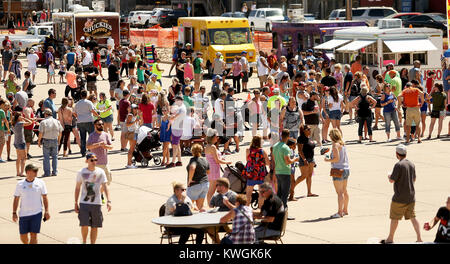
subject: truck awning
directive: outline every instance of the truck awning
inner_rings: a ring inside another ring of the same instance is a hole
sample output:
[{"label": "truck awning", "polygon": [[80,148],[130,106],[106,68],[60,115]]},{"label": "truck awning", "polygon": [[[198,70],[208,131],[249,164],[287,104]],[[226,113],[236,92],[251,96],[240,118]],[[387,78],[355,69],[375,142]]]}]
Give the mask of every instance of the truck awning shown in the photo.
[{"label": "truck awning", "polygon": [[375,43],[375,40],[355,40],[336,50],[339,51],[358,51],[358,50],[374,43]]},{"label": "truck awning", "polygon": [[319,45],[314,47],[314,49],[323,49],[328,50],[333,49],[339,46],[347,43],[351,41],[351,40],[333,39],[332,40],[325,42]]},{"label": "truck awning", "polygon": [[407,52],[429,51],[438,50],[435,46],[430,40],[426,39],[418,39],[416,40],[384,40],[384,42],[392,52],[396,53]]}]

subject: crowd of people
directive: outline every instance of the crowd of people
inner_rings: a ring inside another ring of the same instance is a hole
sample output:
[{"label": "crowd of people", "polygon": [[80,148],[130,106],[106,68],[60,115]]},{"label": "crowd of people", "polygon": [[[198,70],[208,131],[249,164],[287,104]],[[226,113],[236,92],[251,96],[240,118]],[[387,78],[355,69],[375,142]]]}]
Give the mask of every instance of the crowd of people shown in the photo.
[{"label": "crowd of people", "polygon": [[[176,76],[169,87],[163,87],[161,62],[154,48],[155,62],[149,63],[145,57],[144,46],[114,47],[108,46],[106,61],[109,94],[97,91],[97,77],[104,79],[101,58],[97,42],[83,38],[71,46],[65,43],[64,52],[56,59],[55,48],[50,45],[46,51],[47,83],[55,83],[55,70],[59,68],[60,82],[67,84],[59,109],[55,101],[57,90],[49,89],[47,98],[39,101],[35,110],[36,99],[33,93],[37,58],[32,49],[27,57],[28,65],[21,84],[23,67],[6,42],[2,57],[5,98],[0,98],[0,163],[10,162],[11,138],[17,152],[16,167],[18,176],[27,178],[18,184],[33,181],[38,169],[24,165],[31,157],[29,150],[35,136],[43,152],[44,177],[58,176],[58,154],[63,146],[63,158],[72,154],[71,134],[88,164],[77,177],[75,209],[79,216],[84,243],[88,233],[87,226],[91,226],[91,242],[95,242],[97,229],[102,226],[101,204],[106,202],[101,192],[106,195],[109,210],[111,206],[107,186],[113,180],[108,165],[108,154],[119,130],[121,151],[128,153],[126,169],[136,169],[134,153],[138,145],[139,130],[144,127],[159,131],[159,139],[162,145],[162,166],[168,168],[182,166],[182,155],[193,156],[187,165],[187,183],[174,183],[174,194],[165,204],[165,215],[176,214],[180,203],[188,205],[186,209],[204,211],[205,197],[207,205],[230,212],[220,221],[227,222],[233,218],[233,228],[222,243],[251,243],[281,234],[284,219],[295,219],[288,215],[288,201],[295,201],[294,188],[306,179],[307,197],[318,197],[312,190],[312,178],[316,165],[315,148],[332,164],[330,172],[337,195],[338,207],[332,218],[340,218],[348,215],[349,196],[346,188],[351,168],[341,127],[342,116],[349,114],[349,123],[358,122],[358,143],[368,140],[374,142],[373,133],[384,122],[387,141],[391,141],[390,133],[391,119],[394,123],[397,138],[407,145],[416,139],[419,144],[425,136],[427,115],[431,118],[427,139],[431,138],[436,120],[438,124],[437,139],[441,136],[445,116],[448,109],[450,69],[444,69],[444,85],[434,82],[434,72],[422,77],[419,61],[414,62],[414,68],[396,71],[393,64],[387,65],[386,70],[371,80],[368,66],[362,64],[359,56],[349,65],[323,59],[320,53],[309,50],[295,55],[278,57],[273,49],[269,55],[260,50],[256,71],[261,86],[250,91],[248,84],[250,69],[246,50],[236,57],[229,70],[221,53],[217,53],[212,66],[212,83],[210,92],[201,84],[206,66],[201,52],[194,52],[190,44],[177,43],[173,49],[173,63],[168,75],[175,69]],[[221,164],[231,164],[224,156],[240,153],[246,125],[251,130],[252,136],[250,147],[245,150],[246,162],[243,174],[247,180],[246,195],[237,194],[230,190],[230,182],[222,177]],[[408,214],[408,220],[413,216],[413,199],[399,200],[391,212],[392,219]],[[185,243],[191,233],[197,234],[197,244],[202,242],[204,233],[197,230],[178,228],[170,231],[181,235],[179,243]],[[256,185],[259,193],[258,212],[254,215],[250,208],[251,194]],[[401,173],[394,171],[390,179],[396,184],[405,185],[404,176],[398,184]],[[249,96],[245,102],[235,97],[243,91]],[[253,229],[253,221],[261,217],[263,224]],[[215,243],[221,242],[217,234],[208,230]],[[8,148],[6,161],[1,159],[4,145]],[[396,152],[403,159],[406,154],[405,146]],[[42,195],[46,195],[45,185],[38,181]],[[35,226],[30,224],[28,231],[33,233]],[[78,204],[80,187],[83,200]],[[393,242],[393,233],[385,242]],[[232,85],[225,80],[232,75]],[[264,150],[263,146],[270,146],[270,151]],[[301,174],[296,178],[297,166]]]}]

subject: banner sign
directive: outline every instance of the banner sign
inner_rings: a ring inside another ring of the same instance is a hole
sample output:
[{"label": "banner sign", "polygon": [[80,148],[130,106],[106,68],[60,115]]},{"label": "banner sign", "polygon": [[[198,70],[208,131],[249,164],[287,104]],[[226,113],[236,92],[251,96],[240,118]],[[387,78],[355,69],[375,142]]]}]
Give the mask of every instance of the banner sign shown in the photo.
[{"label": "banner sign", "polygon": [[94,37],[102,37],[109,36],[111,35],[112,27],[108,22],[108,20],[102,19],[98,21],[95,19],[88,18],[84,25],[83,30],[85,36]]}]

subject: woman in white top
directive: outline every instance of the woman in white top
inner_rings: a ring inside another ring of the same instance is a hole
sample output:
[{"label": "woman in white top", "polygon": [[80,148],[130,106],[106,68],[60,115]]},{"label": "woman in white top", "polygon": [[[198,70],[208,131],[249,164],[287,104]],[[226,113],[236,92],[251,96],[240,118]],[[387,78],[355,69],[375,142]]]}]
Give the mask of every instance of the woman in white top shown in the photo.
[{"label": "woman in white top", "polygon": [[335,218],[340,218],[348,214],[348,210],[349,196],[347,192],[347,181],[350,174],[350,170],[348,157],[345,145],[341,134],[338,129],[333,128],[330,132],[329,135],[332,141],[332,152],[330,158],[326,157],[324,162],[331,162],[331,168],[339,170],[340,176],[334,175],[330,172],[330,176],[332,176],[335,189],[338,196],[338,212],[330,217]]},{"label": "woman in white top", "polygon": [[328,96],[329,118],[331,122],[333,128],[337,128],[341,133],[342,135],[342,131],[340,127],[340,121],[342,116],[343,110],[345,107],[343,97],[333,85],[330,89],[330,95]]},{"label": "woman in white top", "polygon": [[139,88],[139,84],[137,82],[137,77],[133,75],[134,76],[130,76],[130,82],[128,86],[127,87],[130,92],[130,94],[137,94],[138,88]]},{"label": "woman in white top", "polygon": [[127,132],[126,136],[130,144],[130,147],[128,151],[128,159],[126,168],[133,168],[131,169],[138,168],[134,165],[132,165],[132,159],[135,148],[137,137],[137,133],[138,129],[141,124],[142,123],[138,113],[138,105],[132,104],[130,108],[129,107],[129,112],[126,119]]}]

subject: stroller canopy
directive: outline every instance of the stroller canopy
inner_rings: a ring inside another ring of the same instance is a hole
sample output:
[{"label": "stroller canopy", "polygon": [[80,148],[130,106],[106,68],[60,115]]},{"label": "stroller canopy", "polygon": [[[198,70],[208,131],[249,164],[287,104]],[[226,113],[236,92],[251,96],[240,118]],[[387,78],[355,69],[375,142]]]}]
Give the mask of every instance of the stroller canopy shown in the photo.
[{"label": "stroller canopy", "polygon": [[137,144],[140,144],[149,134],[152,130],[152,129],[145,126],[141,126],[138,130]]}]

